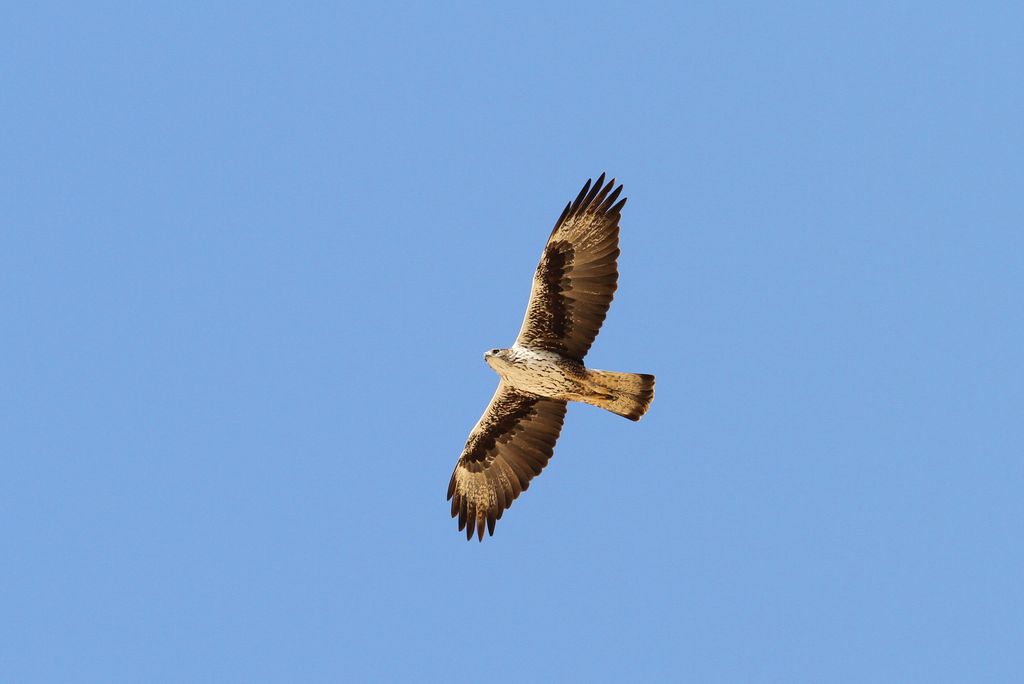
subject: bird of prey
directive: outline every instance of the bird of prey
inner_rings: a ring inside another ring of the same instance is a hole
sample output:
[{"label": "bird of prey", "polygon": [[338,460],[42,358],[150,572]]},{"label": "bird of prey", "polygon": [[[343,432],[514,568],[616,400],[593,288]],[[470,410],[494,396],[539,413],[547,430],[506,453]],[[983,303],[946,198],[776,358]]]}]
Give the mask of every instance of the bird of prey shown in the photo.
[{"label": "bird of prey", "polygon": [[472,430],[451,477],[447,496],[452,503],[451,512],[470,540],[475,532],[482,542],[485,526],[492,536],[496,521],[549,462],[563,422],[568,401],[586,402],[637,422],[653,401],[655,379],[653,375],[591,370],[584,366],[583,359],[597,335],[617,286],[617,264],[620,211],[627,200],[617,200],[623,188],[612,180],[605,185],[603,172],[594,185],[589,179],[575,200],[567,205],[552,230],[535,273],[525,318],[515,343],[509,349],[493,349],[485,353],[484,360],[500,377],[499,385],[486,410]]}]

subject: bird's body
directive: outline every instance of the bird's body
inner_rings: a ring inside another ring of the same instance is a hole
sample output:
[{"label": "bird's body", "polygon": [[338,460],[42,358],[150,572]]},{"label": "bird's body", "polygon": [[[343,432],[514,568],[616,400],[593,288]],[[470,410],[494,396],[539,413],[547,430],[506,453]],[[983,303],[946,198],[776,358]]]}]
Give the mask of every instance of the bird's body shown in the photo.
[{"label": "bird's body", "polygon": [[[645,412],[653,396],[653,376],[586,369],[583,363],[548,350],[513,345],[510,349],[494,350],[485,354],[485,359],[508,387],[527,394],[563,401],[577,401],[594,405],[636,420]],[[645,379],[649,379],[651,394],[644,394]],[[630,386],[631,381],[635,383],[635,390]]]},{"label": "bird's body", "polygon": [[551,351],[514,345],[510,349],[494,350],[486,354],[485,359],[507,385],[520,391],[543,397],[567,401],[575,399],[582,389],[585,376],[585,370],[582,364]]},{"label": "bird's body", "polygon": [[552,232],[536,270],[525,320],[514,345],[507,349],[491,349],[484,359],[501,377],[500,385],[485,412],[471,432],[449,484],[448,498],[452,500],[452,515],[459,517],[459,528],[482,539],[485,525],[492,535],[496,521],[546,465],[553,452],[569,400],[589,403],[636,421],[647,411],[654,396],[654,376],[587,369],[582,362],[604,319],[617,285],[618,221],[625,199],[615,202],[623,186],[613,190],[614,180],[605,185],[603,173],[592,188],[589,180],[574,202],[568,203]]}]

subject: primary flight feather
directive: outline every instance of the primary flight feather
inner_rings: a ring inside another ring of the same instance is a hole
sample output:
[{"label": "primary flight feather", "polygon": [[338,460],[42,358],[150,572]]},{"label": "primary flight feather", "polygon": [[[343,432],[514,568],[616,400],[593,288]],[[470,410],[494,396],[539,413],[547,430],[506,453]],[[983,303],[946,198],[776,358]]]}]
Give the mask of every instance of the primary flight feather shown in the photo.
[{"label": "primary flight feather", "polygon": [[620,212],[626,201],[614,179],[605,184],[603,173],[593,185],[589,179],[575,200],[568,203],[551,232],[537,268],[523,325],[512,348],[488,350],[484,360],[501,376],[498,388],[488,407],[471,432],[451,478],[448,490],[452,516],[459,518],[459,527],[471,539],[475,531],[481,541],[485,528],[492,535],[497,520],[549,461],[563,422],[568,400],[589,403],[636,421],[647,411],[654,397],[655,376],[587,369],[582,362],[603,322],[617,286],[618,241]]}]

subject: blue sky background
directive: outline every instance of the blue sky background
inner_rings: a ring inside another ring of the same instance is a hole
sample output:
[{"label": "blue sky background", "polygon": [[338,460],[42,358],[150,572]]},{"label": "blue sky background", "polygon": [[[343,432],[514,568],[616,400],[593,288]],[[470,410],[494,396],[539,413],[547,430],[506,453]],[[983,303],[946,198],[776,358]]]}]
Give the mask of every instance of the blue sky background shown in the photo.
[{"label": "blue sky background", "polygon": [[[927,3],[655,4],[483,3],[244,5],[223,4],[9,3],[0,13],[0,542],[0,682],[652,681],[1018,681],[1024,665],[1024,372],[1023,101],[1020,3]],[[481,353],[512,342],[524,310],[532,272],[551,224],[586,179],[605,170],[626,184],[619,292],[588,361],[594,367],[657,373],[657,400],[639,425],[586,406],[572,406],[553,462],[482,545],[457,533],[444,498],[452,465],[497,382]]]}]

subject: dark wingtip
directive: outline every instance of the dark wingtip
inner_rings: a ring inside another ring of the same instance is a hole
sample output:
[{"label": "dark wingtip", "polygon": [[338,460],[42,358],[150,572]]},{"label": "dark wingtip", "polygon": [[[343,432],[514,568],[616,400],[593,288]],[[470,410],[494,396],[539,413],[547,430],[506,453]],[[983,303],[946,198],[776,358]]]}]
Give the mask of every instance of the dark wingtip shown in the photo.
[{"label": "dark wingtip", "polygon": [[587,209],[592,205],[595,199],[601,191],[604,179],[604,172],[599,177],[597,181],[583,199],[581,209]]},{"label": "dark wingtip", "polygon": [[[605,213],[609,213],[609,208],[615,203],[623,189],[623,185],[621,184],[602,201],[599,211]],[[615,182],[614,178],[609,185],[609,187]]]},{"label": "dark wingtip", "polygon": [[570,212],[573,202],[568,202],[562,213],[556,221],[551,233],[552,236],[556,232],[563,223]]},{"label": "dark wingtip", "polygon": [[590,189],[592,180],[588,179],[575,200],[571,204],[571,211],[578,209],[583,200],[586,196]]}]

